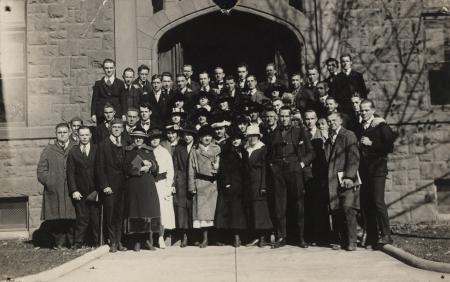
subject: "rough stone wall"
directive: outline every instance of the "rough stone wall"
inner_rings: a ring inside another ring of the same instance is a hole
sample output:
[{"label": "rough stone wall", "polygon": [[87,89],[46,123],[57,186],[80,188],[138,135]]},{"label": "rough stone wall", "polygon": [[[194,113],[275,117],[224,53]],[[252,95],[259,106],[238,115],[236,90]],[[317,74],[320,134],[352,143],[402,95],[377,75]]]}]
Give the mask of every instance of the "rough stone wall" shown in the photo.
[{"label": "rough stone wall", "polygon": [[43,186],[38,183],[36,174],[37,164],[40,154],[49,141],[48,139],[43,139],[39,140],[22,140],[0,141],[0,197],[4,197],[22,195],[29,195],[30,221],[30,227],[33,228],[39,227],[41,211]]},{"label": "rough stone wall", "polygon": [[[67,121],[76,115],[86,120],[90,119],[90,106],[93,82],[102,75],[101,64],[105,58],[114,58],[114,13],[112,0],[106,1],[104,6],[102,0],[32,0],[27,2],[28,98],[28,126],[32,127],[45,126],[53,126],[62,121]],[[36,166],[41,152],[50,139],[20,140],[0,141],[0,197],[22,194],[30,195],[30,227],[35,228],[39,226],[42,200],[42,187],[36,179]]]},{"label": "rough stone wall", "polygon": [[54,125],[62,120],[66,121],[77,115],[86,120],[90,118],[90,103],[93,82],[101,76],[101,62],[106,58],[114,58],[114,13],[112,0],[106,1],[104,6],[102,0],[53,0],[39,1],[28,1],[27,10],[28,71],[28,121],[30,126]]},{"label": "rough stone wall", "polygon": [[[431,121],[449,121],[449,112],[445,107],[431,106],[427,73],[427,63],[435,37],[440,35],[427,29],[421,16],[422,12],[439,10],[441,6],[450,5],[449,1],[363,0],[343,1],[340,18],[341,31],[340,46],[341,52],[348,52],[353,55],[354,68],[363,72],[371,91],[370,98],[375,99],[379,108],[379,114],[384,117],[391,123],[396,125],[392,127],[398,135],[394,152],[390,157],[386,196],[392,221],[409,222],[432,221],[439,219],[436,187],[434,183],[436,179],[448,177],[450,169],[450,141],[449,126],[444,124],[435,124]],[[423,125],[410,125],[417,122],[428,123]]]}]

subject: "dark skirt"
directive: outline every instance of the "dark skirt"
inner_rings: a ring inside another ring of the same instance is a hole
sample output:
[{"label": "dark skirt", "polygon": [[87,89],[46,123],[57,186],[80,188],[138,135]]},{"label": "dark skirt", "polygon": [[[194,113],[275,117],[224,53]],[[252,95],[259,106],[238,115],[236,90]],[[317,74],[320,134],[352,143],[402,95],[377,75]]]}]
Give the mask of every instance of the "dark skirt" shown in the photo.
[{"label": "dark skirt", "polygon": [[133,176],[127,180],[125,219],[125,233],[129,234],[132,233],[144,233],[152,231],[158,231],[160,223],[160,206],[154,178],[150,173],[140,176]]},{"label": "dark skirt", "polygon": [[247,222],[246,218],[244,205],[243,201],[241,197],[237,195],[231,195],[227,193],[222,190],[219,190],[218,198],[217,202],[215,219],[214,222],[216,228],[221,229],[247,229]]},{"label": "dark skirt", "polygon": [[180,206],[174,205],[175,212],[176,228],[179,229],[191,229],[192,227],[192,207],[188,206]]},{"label": "dark skirt", "polygon": [[250,229],[255,230],[263,230],[272,229],[273,226],[270,214],[269,207],[267,200],[258,200],[256,201],[252,201],[247,203],[247,210],[248,224]]}]

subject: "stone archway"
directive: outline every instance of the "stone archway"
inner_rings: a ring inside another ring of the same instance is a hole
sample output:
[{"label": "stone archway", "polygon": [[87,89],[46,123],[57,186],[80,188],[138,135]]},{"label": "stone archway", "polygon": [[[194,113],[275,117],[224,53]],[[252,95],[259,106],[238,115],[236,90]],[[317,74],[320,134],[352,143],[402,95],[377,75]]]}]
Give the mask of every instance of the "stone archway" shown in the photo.
[{"label": "stone archway", "polygon": [[[138,32],[137,41],[137,55],[138,63],[146,63],[151,65],[152,69],[155,73],[159,71],[157,57],[158,59],[158,48],[159,40],[163,37],[165,33],[172,29],[197,17],[211,13],[216,12],[220,10],[214,3],[208,0],[183,0],[145,19],[138,20],[137,25]],[[232,12],[237,11],[255,15],[272,21],[284,26],[293,33],[301,44],[302,52],[302,61],[313,61],[309,58],[313,57],[311,44],[305,41],[304,34],[311,32],[310,24],[306,16],[296,9],[288,5],[287,1],[249,0],[241,0]]]},{"label": "stone archway", "polygon": [[265,76],[265,65],[270,62],[274,62],[281,77],[288,80],[287,73],[299,72],[304,64],[304,59],[302,59],[303,45],[291,30],[280,24],[262,17],[234,10],[230,15],[224,15],[219,12],[212,12],[195,18],[177,26],[166,32],[158,41],[158,72],[168,71],[172,73],[180,73],[183,62],[192,65],[195,71],[210,71],[216,66],[222,66],[227,74],[235,73],[237,63],[245,62],[250,66],[249,71],[261,79]]}]

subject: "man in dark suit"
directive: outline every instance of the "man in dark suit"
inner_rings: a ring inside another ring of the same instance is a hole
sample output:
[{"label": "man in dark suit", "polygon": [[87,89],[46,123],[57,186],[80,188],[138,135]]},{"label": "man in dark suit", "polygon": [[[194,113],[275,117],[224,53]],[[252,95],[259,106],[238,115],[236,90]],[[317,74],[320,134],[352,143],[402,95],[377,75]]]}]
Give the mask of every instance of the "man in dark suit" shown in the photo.
[{"label": "man in dark suit", "polygon": [[137,127],[140,118],[139,117],[139,110],[136,108],[128,108],[124,132],[123,131],[122,138],[123,136],[123,141],[122,143],[126,146],[130,145],[132,142],[132,138],[129,134],[134,131]]},{"label": "man in dark suit", "polygon": [[385,122],[375,125],[375,106],[372,100],[363,100],[360,105],[360,111],[362,122],[361,135],[359,137],[361,160],[360,169],[362,181],[361,198],[361,202],[366,223],[367,233],[366,246],[376,247],[379,244],[392,244],[392,239],[390,233],[390,229],[388,213],[385,201],[385,182],[388,171],[387,166],[388,154],[393,151],[394,135],[391,129]]},{"label": "man in dark suit", "polygon": [[313,65],[308,65],[306,68],[306,74],[307,80],[305,85],[301,89],[299,94],[295,98],[295,103],[297,108],[303,113],[308,109],[317,109],[317,104],[319,93],[318,95],[317,87],[319,75],[317,68]]},{"label": "man in dark suit", "polygon": [[142,88],[138,85],[133,82],[134,78],[134,70],[129,67],[124,70],[123,75],[124,83],[124,91],[122,92],[121,101],[122,109],[123,113],[122,119],[126,121],[126,112],[128,108],[132,107],[137,108],[140,104],[140,98],[142,94]]},{"label": "man in dark suit", "polygon": [[224,92],[223,91],[225,86],[225,82],[224,77],[225,79],[225,73],[223,68],[219,66],[216,66],[214,70],[214,79],[211,83],[211,87],[217,96]]},{"label": "man in dark suit", "polygon": [[182,71],[187,81],[187,82],[186,86],[193,92],[198,92],[200,88],[200,84],[192,79],[193,71],[192,65],[189,65],[187,64],[183,66]]},{"label": "man in dark suit", "polygon": [[151,106],[152,112],[152,122],[155,127],[163,128],[167,118],[170,105],[170,99],[168,95],[162,92],[162,79],[160,75],[156,74],[151,77],[152,92],[149,95],[147,100],[142,99],[143,102],[149,102]]},{"label": "man in dark suit", "polygon": [[[176,94],[180,94],[184,97],[185,97],[184,101],[184,105],[183,107],[185,111],[188,111],[192,109],[195,105],[195,94],[191,89],[187,87],[187,81],[186,77],[182,74],[177,74],[176,78],[176,82],[177,86]],[[173,102],[175,102],[172,98],[172,105],[173,107]]]},{"label": "man in dark suit", "polygon": [[99,244],[99,207],[97,195],[98,186],[96,181],[95,172],[95,163],[97,148],[91,141],[92,134],[90,128],[86,126],[81,126],[78,131],[79,133],[79,145],[75,145],[69,152],[67,163],[67,177],[69,192],[74,201],[74,205],[76,214],[75,236],[73,249],[81,248],[84,243],[86,243],[85,238],[89,226],[92,232],[92,242],[95,247]]},{"label": "man in dark suit", "polygon": [[167,95],[168,97],[172,97],[175,92],[176,92],[176,88],[174,86],[173,79],[173,75],[169,72],[164,72],[161,74],[162,84],[162,90],[163,94]]},{"label": "man in dark suit", "polygon": [[288,206],[294,207],[290,215],[294,216],[296,223],[296,229],[298,237],[299,246],[303,248],[307,247],[304,237],[304,196],[303,169],[310,165],[315,156],[314,150],[308,137],[303,127],[295,127],[291,125],[291,109],[288,107],[281,107],[279,116],[280,125],[273,134],[268,151],[268,156],[271,172],[273,176],[275,205],[275,212],[278,238],[274,245],[275,248],[286,245],[287,228],[286,223]]},{"label": "man in dark suit", "polygon": [[326,67],[329,75],[328,76],[325,80],[330,86],[330,89],[334,89],[334,84],[337,74],[338,74],[339,64],[338,60],[336,58],[330,57],[325,62]]},{"label": "man in dark suit", "polygon": [[290,80],[290,86],[289,91],[294,96],[294,100],[298,95],[300,95],[302,83],[301,73],[295,73],[291,75]]},{"label": "man in dark suit", "polygon": [[102,201],[104,209],[104,217],[106,225],[106,233],[110,241],[110,251],[115,252],[118,250],[123,251],[127,250],[122,245],[121,241],[122,237],[122,230],[124,202],[125,180],[123,172],[124,148],[122,134],[124,130],[123,122],[119,119],[116,119],[111,122],[111,135],[99,143],[96,162],[96,169],[99,185],[100,197]]},{"label": "man in dark suit", "polygon": [[306,187],[305,202],[305,229],[307,241],[322,245],[328,243],[330,229],[328,209],[329,200],[328,202],[327,175],[327,164],[324,151],[324,144],[327,139],[317,127],[318,116],[314,110],[307,110],[304,114],[304,121],[308,136],[310,139],[315,153],[315,157],[311,165],[304,168],[304,174]]},{"label": "man in dark suit", "polygon": [[110,125],[113,120],[114,120],[116,112],[113,105],[109,103],[104,104],[103,115],[103,122],[97,125],[95,142],[93,143],[99,143],[109,136],[110,134]]},{"label": "man in dark suit", "polygon": [[115,62],[110,59],[105,59],[103,63],[104,76],[101,80],[96,81],[93,87],[93,91],[91,105],[91,117],[92,121],[98,124],[103,123],[103,108],[106,103],[109,103],[113,105],[116,111],[116,117],[122,118],[122,113],[121,96],[124,89],[124,85],[123,81],[115,77]]},{"label": "man in dark suit", "polygon": [[328,164],[328,183],[330,206],[333,222],[333,230],[338,244],[333,245],[333,249],[339,249],[342,245],[349,251],[355,251],[357,244],[357,212],[360,206],[359,189],[357,185],[357,173],[359,165],[359,151],[355,134],[342,126],[342,119],[340,113],[332,113],[327,118],[330,132],[330,136],[325,145],[325,153]]},{"label": "man in dark suit", "polygon": [[152,114],[152,107],[150,103],[142,103],[139,108],[140,122],[137,123],[135,130],[138,130],[143,131],[147,134],[150,130],[150,129],[155,127],[150,118]]},{"label": "man in dark suit", "polygon": [[151,93],[151,84],[148,80],[148,77],[150,73],[150,69],[147,65],[143,64],[138,67],[138,77],[134,82],[141,90],[142,91],[142,95],[146,95],[150,93]]},{"label": "man in dark suit", "polygon": [[79,143],[78,130],[83,124],[83,120],[82,119],[78,117],[73,117],[69,123],[70,129],[70,133],[69,140],[71,140],[74,144],[78,144]]},{"label": "man in dark suit", "polygon": [[270,102],[270,99],[265,96],[263,92],[259,91],[257,88],[257,81],[255,76],[251,74],[247,76],[247,86],[248,90],[246,95],[244,96],[246,100],[248,100],[254,103],[263,104]]},{"label": "man in dark suit", "polygon": [[330,91],[342,108],[342,111],[346,113],[351,113],[351,104],[350,99],[352,95],[357,91],[363,99],[367,98],[368,91],[366,87],[364,79],[362,74],[356,71],[352,70],[352,62],[350,54],[345,54],[340,57],[341,69],[343,70],[337,75],[335,80]]},{"label": "man in dark suit", "polygon": [[236,84],[237,82],[237,87],[240,91],[241,93],[245,93],[247,90],[246,79],[249,73],[247,64],[243,62],[237,65],[237,79]]},{"label": "man in dark suit", "polygon": [[209,101],[209,105],[214,106],[215,106],[216,98],[217,100],[218,96],[215,92],[210,85],[210,79],[209,74],[205,71],[204,71],[199,74],[200,87],[199,91],[195,94],[195,99],[197,103],[201,95],[203,95],[207,97]]},{"label": "man in dark suit", "polygon": [[271,97],[272,95],[271,94],[274,88],[281,89],[280,93],[281,92],[283,93],[287,90],[288,86],[288,83],[284,80],[281,79],[277,77],[277,72],[275,68],[275,64],[274,63],[270,63],[266,65],[266,80],[262,82],[258,85],[258,89],[262,92],[263,92],[266,97]]}]

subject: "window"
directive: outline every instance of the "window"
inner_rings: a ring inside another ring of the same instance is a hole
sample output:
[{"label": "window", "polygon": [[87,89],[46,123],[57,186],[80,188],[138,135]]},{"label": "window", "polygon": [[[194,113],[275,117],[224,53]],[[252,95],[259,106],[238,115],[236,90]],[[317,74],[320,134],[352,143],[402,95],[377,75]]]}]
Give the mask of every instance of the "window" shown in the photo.
[{"label": "window", "polygon": [[26,54],[27,50],[26,45],[26,5],[25,0],[0,0],[0,100],[0,124],[5,125],[26,125],[26,110],[27,84],[26,73],[27,67]]},{"label": "window", "polygon": [[450,105],[450,31],[447,26],[450,19],[450,15],[437,12],[435,13],[427,13],[423,14],[424,18],[425,34],[425,46],[426,50],[425,54],[428,72],[429,87],[432,105]]}]

